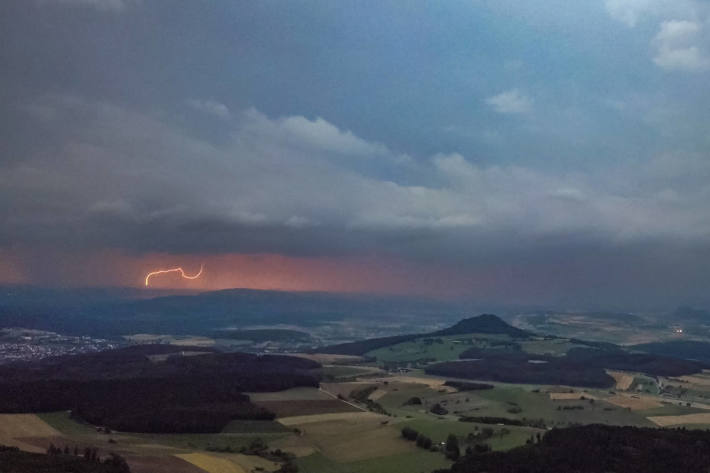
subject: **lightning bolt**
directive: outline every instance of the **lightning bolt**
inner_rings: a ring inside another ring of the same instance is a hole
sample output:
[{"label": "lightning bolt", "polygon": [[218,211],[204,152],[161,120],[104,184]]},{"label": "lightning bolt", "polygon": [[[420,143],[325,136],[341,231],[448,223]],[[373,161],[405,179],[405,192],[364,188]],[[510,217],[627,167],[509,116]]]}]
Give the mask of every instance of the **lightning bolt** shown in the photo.
[{"label": "lightning bolt", "polygon": [[180,267],[162,270],[158,270],[148,273],[145,278],[145,286],[147,287],[149,286],[150,278],[157,275],[169,273],[180,273],[181,277],[185,279],[193,280],[198,278],[203,274],[204,265],[201,264],[200,269],[198,273],[194,275],[190,275],[186,274],[184,270]]}]

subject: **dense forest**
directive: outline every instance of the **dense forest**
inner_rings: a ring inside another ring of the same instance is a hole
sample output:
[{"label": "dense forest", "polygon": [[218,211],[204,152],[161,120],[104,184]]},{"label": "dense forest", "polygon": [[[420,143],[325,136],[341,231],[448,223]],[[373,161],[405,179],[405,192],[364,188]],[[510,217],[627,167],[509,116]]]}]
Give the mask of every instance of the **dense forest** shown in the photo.
[{"label": "dense forest", "polygon": [[671,356],[710,363],[710,342],[693,341],[679,340],[678,341],[658,342],[636,345],[629,348],[652,354],[666,356]]},{"label": "dense forest", "polygon": [[555,429],[546,433],[540,441],[505,452],[477,452],[470,450],[453,465],[450,470],[441,470],[436,473],[476,473],[480,472],[511,473],[603,473],[611,472],[626,473],[677,473],[706,472],[710,463],[710,431],[700,431],[590,425],[563,429]]},{"label": "dense forest", "polygon": [[569,351],[566,356],[533,355],[520,351],[496,350],[485,350],[474,347],[460,354],[462,361],[439,363],[426,368],[426,373],[443,376],[502,382],[534,384],[555,384],[590,387],[612,387],[615,383],[612,377],[606,373],[605,369],[615,369],[642,372],[652,376],[677,376],[700,372],[706,365],[698,362],[662,356],[636,353],[628,353],[618,349],[606,350],[583,348],[575,348]]},{"label": "dense forest", "polygon": [[451,377],[514,383],[564,385],[595,387],[610,387],[614,385],[614,379],[601,368],[568,361],[562,358],[535,356],[535,363],[530,363],[531,357],[525,353],[515,354],[510,353],[493,355],[474,361],[460,361],[439,363],[425,368],[428,374]]},{"label": "dense forest", "polygon": [[[28,412],[70,410],[78,417],[91,423],[125,431],[156,432],[219,432],[231,419],[273,419],[273,414],[252,404],[243,391],[277,391],[298,386],[318,386],[317,363],[305,359],[283,356],[261,356],[238,353],[207,353],[196,356],[164,352],[168,350],[176,351],[176,347],[149,346],[52,359],[34,363],[23,363],[0,367],[0,412]],[[154,359],[156,352],[161,352],[166,358]]]},{"label": "dense forest", "polygon": [[483,314],[478,316],[464,319],[449,328],[438,331],[431,335],[442,336],[464,334],[470,333],[493,334],[505,334],[515,338],[527,338],[533,334],[512,326],[493,314]]}]

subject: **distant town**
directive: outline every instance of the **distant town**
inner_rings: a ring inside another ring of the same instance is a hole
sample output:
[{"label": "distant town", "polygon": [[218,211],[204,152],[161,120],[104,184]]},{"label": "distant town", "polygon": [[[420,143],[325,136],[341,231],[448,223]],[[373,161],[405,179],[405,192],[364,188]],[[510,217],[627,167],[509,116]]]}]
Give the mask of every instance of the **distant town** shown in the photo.
[{"label": "distant town", "polygon": [[32,361],[55,356],[86,353],[118,348],[126,344],[120,342],[85,336],[72,336],[62,335],[54,332],[28,329],[24,328],[2,328],[0,332],[0,364],[21,361]]}]

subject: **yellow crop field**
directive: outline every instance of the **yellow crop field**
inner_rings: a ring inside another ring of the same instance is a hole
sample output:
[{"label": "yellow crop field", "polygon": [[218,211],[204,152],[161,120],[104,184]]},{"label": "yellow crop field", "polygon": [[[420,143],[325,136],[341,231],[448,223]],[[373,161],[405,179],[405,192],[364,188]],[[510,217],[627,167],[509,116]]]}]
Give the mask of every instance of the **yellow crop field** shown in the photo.
[{"label": "yellow crop field", "polygon": [[210,473],[248,473],[245,469],[227,459],[201,453],[190,453],[188,454],[177,454],[175,456],[184,460]]},{"label": "yellow crop field", "polygon": [[34,414],[0,414],[0,444],[15,446],[27,451],[36,452],[44,452],[44,449],[22,441],[23,438],[36,437],[59,437],[63,434],[53,428]]},{"label": "yellow crop field", "polygon": [[604,399],[604,400],[615,405],[633,410],[643,410],[656,408],[662,406],[661,402],[660,402],[654,398],[645,396],[634,396],[623,394],[618,394]]},{"label": "yellow crop field", "polygon": [[683,376],[679,377],[680,380],[693,384],[704,387],[710,387],[710,376],[704,373],[703,375],[699,375]]},{"label": "yellow crop field", "polygon": [[388,390],[380,388],[379,388],[370,394],[368,398],[374,401],[376,401],[383,397],[384,395],[388,394]]},{"label": "yellow crop field", "polygon": [[254,455],[232,454],[218,454],[191,453],[187,454],[176,454],[175,456],[188,462],[210,473],[248,473],[255,470],[269,472],[277,470],[280,466],[279,464]]},{"label": "yellow crop field", "polygon": [[631,386],[633,384],[634,376],[628,373],[623,372],[619,371],[607,370],[607,373],[615,379],[616,383],[616,390],[628,390]]},{"label": "yellow crop field", "polygon": [[673,416],[656,416],[648,417],[649,420],[662,427],[683,424],[710,424],[710,413],[698,413],[694,414],[690,414]]}]

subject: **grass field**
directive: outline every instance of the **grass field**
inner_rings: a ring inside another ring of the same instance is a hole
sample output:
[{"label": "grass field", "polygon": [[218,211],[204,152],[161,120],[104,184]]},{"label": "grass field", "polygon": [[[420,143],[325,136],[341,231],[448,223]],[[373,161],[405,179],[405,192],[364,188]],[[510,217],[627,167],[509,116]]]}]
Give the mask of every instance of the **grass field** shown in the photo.
[{"label": "grass field", "polygon": [[327,414],[311,415],[288,417],[278,419],[278,422],[289,427],[305,424],[332,421],[358,421],[361,419],[372,419],[383,420],[384,416],[370,412],[357,411],[355,412],[331,413]]},{"label": "grass field", "polygon": [[464,440],[468,434],[474,434],[484,428],[493,428],[494,436],[484,441],[495,450],[507,450],[519,446],[524,445],[529,438],[534,435],[544,430],[529,427],[489,425],[485,424],[464,422],[452,422],[447,420],[431,419],[417,419],[398,424],[396,425],[401,428],[407,426],[431,438],[434,443],[444,442],[450,433],[460,438],[460,445],[465,448]]},{"label": "grass field", "polygon": [[322,367],[323,379],[331,379],[336,381],[352,379],[358,376],[375,375],[379,373],[381,374],[385,373],[377,367],[361,366],[337,365],[331,365]]},{"label": "grass field", "polygon": [[299,387],[282,391],[274,392],[244,393],[249,395],[251,402],[274,401],[308,400],[332,400],[332,398],[318,389],[319,388],[303,387]]},{"label": "grass field", "polygon": [[230,449],[234,451],[238,451],[243,447],[248,447],[253,440],[258,439],[264,440],[267,444],[283,437],[292,434],[286,433],[262,433],[228,434],[129,434],[132,439],[139,439],[144,443],[151,443],[190,451],[214,449],[221,450]]},{"label": "grass field", "polygon": [[572,342],[568,339],[561,338],[559,339],[538,339],[527,341],[522,341],[518,343],[524,351],[531,354],[558,356],[563,356],[571,349],[577,347],[581,347],[585,346]]},{"label": "grass field", "polygon": [[367,356],[376,358],[378,362],[448,361],[458,359],[463,352],[472,347],[485,348],[496,348],[498,344],[511,344],[511,339],[508,335],[474,334],[464,334],[452,336],[428,336],[367,352]]},{"label": "grass field", "polygon": [[322,389],[335,396],[349,397],[352,391],[363,389],[372,386],[377,385],[377,381],[360,381],[356,382],[350,382],[328,383],[321,383]]},{"label": "grass field", "polygon": [[273,421],[245,420],[233,420],[222,431],[222,433],[237,433],[241,434],[256,433],[282,433],[290,431],[285,426],[277,422]]},{"label": "grass field", "polygon": [[37,414],[43,421],[50,425],[55,429],[67,435],[90,435],[96,433],[94,426],[87,424],[80,423],[70,417],[68,411],[58,411],[60,412],[44,413]]},{"label": "grass field", "polygon": [[589,393],[583,392],[562,393],[550,392],[549,396],[551,400],[582,400],[593,399],[597,400],[599,398]]},{"label": "grass field", "polygon": [[673,404],[663,404],[661,407],[638,411],[638,414],[647,417],[658,416],[694,414],[697,413],[705,413],[709,412],[705,409],[691,407],[687,407],[684,403],[683,405]]},{"label": "grass field", "polygon": [[300,471],[310,473],[429,473],[437,469],[448,468],[450,464],[441,453],[421,451],[347,463],[339,463],[329,459],[321,454],[314,454],[297,460],[296,463],[299,467]]},{"label": "grass field", "polygon": [[285,420],[288,426],[297,428],[302,432],[301,437],[303,441],[317,448],[320,452],[331,460],[338,462],[349,462],[415,451],[416,447],[401,438],[400,429],[387,425],[392,420],[388,417],[366,412],[357,413],[310,416],[302,416]]},{"label": "grass field", "polygon": [[378,362],[411,362],[424,360],[431,361],[446,361],[458,359],[460,354],[472,346],[461,342],[462,336],[458,337],[428,337],[398,344],[368,352],[368,356],[375,357]]}]

